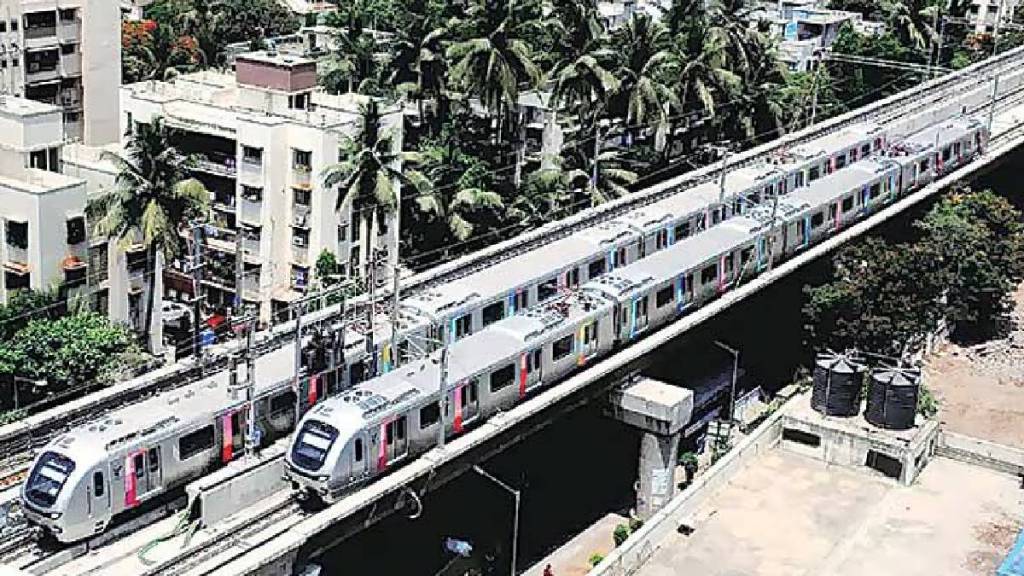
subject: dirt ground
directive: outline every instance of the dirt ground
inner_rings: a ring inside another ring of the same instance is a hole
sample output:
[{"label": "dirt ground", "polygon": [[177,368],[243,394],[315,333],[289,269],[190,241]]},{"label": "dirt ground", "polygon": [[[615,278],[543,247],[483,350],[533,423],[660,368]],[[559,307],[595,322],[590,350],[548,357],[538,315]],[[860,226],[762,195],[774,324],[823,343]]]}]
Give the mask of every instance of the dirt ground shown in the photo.
[{"label": "dirt ground", "polygon": [[1015,292],[1017,328],[1008,338],[966,348],[951,344],[944,345],[925,365],[925,381],[940,403],[939,418],[947,429],[986,440],[1024,448],[1024,284]]}]

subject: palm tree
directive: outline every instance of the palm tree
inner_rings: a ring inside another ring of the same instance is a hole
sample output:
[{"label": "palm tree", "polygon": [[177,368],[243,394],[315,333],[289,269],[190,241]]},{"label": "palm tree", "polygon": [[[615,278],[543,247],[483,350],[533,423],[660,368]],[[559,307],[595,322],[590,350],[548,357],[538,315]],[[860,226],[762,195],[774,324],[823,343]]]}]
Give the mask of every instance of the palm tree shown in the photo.
[{"label": "palm tree", "polygon": [[474,219],[482,211],[504,208],[502,196],[490,189],[490,169],[482,162],[463,153],[450,138],[445,142],[423,146],[416,159],[420,167],[420,172],[428,183],[434,183],[438,185],[422,187],[416,199],[419,210],[433,219],[443,221],[449,234],[457,241],[464,241],[473,233],[475,226]]},{"label": "palm tree", "polygon": [[[339,187],[336,211],[349,207],[353,215],[360,214],[360,259],[361,273],[365,275],[381,219],[398,212],[400,200],[400,185],[405,184],[416,190],[426,189],[426,182],[420,173],[408,169],[403,173],[401,167],[402,160],[410,156],[397,149],[396,141],[388,131],[382,129],[381,117],[377,101],[371,98],[361,109],[361,126],[357,136],[344,141],[341,161],[324,169],[324,183],[327,188]],[[392,226],[396,248],[400,239],[398,223]],[[392,263],[397,267],[398,255],[397,250],[392,256]]]},{"label": "palm tree", "polygon": [[661,23],[652,19],[647,14],[634,14],[613,36],[612,44],[621,52],[622,59],[616,74],[621,80],[619,103],[620,111],[624,106],[624,115],[628,125],[632,126],[631,131],[639,125],[654,124],[660,142],[669,129],[669,114],[672,107],[678,106],[678,100],[672,90],[670,80],[678,72],[678,61],[671,49],[671,40],[668,29]]},{"label": "palm tree", "polygon": [[678,78],[676,90],[682,105],[687,110],[698,109],[708,116],[716,116],[717,101],[726,99],[740,90],[742,81],[741,77],[728,68],[728,52],[721,36],[702,36],[691,35],[677,39],[677,58],[683,62]]},{"label": "palm tree", "polygon": [[570,153],[570,165],[574,167],[564,173],[564,181],[574,190],[582,191],[589,200],[591,205],[597,205],[629,194],[628,186],[638,181],[638,175],[627,167],[619,151],[615,149],[601,151],[595,159],[579,152],[578,147],[575,154]]},{"label": "palm tree", "polygon": [[529,174],[524,185],[507,210],[507,215],[525,229],[529,229],[565,215],[564,211],[572,209],[572,199],[570,175],[562,170],[560,157],[547,159],[542,163],[544,167]]},{"label": "palm tree", "polygon": [[935,35],[929,23],[936,7],[927,5],[926,0],[894,0],[886,3],[887,21],[889,28],[905,46],[911,46],[918,50],[923,50]]},{"label": "palm tree", "polygon": [[498,130],[497,141],[501,142],[502,127],[506,110],[517,105],[520,87],[524,85],[532,87],[539,83],[540,71],[532,60],[529,46],[519,35],[528,28],[538,25],[533,21],[522,22],[517,0],[510,0],[504,10],[494,11],[485,1],[475,5],[470,9],[470,16],[477,16],[479,32],[476,37],[455,43],[448,47],[446,55],[453,64],[450,70],[450,77],[470,95],[478,97],[489,113],[498,118]]},{"label": "palm tree", "polygon": [[[190,177],[188,169],[195,162],[192,158],[183,154],[173,146],[174,132],[158,117],[148,124],[138,124],[136,129],[128,138],[124,156],[109,152],[104,154],[118,169],[115,189],[89,202],[87,210],[97,234],[116,240],[122,249],[134,245],[142,245],[147,252],[147,260],[154,268],[159,258],[169,262],[181,254],[183,241],[178,229],[186,223],[205,216],[210,194],[200,182]],[[144,331],[149,334],[153,319],[152,299],[155,293],[156,277],[155,268],[148,272],[149,302],[146,307]]]}]

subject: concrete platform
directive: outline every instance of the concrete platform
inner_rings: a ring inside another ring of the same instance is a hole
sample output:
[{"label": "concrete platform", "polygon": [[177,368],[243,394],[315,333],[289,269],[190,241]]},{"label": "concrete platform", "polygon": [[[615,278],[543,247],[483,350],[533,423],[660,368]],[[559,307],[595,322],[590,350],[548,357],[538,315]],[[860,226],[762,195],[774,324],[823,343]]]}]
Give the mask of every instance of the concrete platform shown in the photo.
[{"label": "concrete platform", "polygon": [[884,430],[869,423],[864,419],[863,412],[853,417],[841,417],[825,416],[810,407],[810,393],[804,393],[786,405],[783,413],[782,448],[830,463],[846,466],[871,468],[906,485],[911,484],[935,452],[938,439],[939,427],[936,421],[919,419],[914,428],[907,430]]},{"label": "concrete platform", "polygon": [[629,519],[619,514],[608,514],[591,525],[542,560],[536,563],[526,571],[524,576],[542,576],[546,565],[550,564],[555,576],[584,576],[592,569],[588,559],[595,553],[605,556],[614,548],[613,531],[618,524],[629,524]]},{"label": "concrete platform", "polygon": [[1016,478],[943,458],[934,459],[910,488],[848,468],[829,466],[803,456],[777,449],[758,458],[736,476],[730,484],[705,503],[696,514],[693,533],[687,536],[672,532],[637,573],[642,576],[697,574],[704,576],[793,576],[808,575],[857,576],[973,576],[992,575],[1020,528],[1024,495]]}]

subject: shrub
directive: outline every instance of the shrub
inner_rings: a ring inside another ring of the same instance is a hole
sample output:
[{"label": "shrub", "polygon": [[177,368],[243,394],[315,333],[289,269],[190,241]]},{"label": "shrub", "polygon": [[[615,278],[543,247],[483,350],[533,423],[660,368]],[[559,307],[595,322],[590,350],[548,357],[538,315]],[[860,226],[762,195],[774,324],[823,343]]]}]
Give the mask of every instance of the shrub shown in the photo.
[{"label": "shrub", "polygon": [[591,567],[595,567],[599,564],[604,560],[604,556],[599,553],[595,553],[590,556],[589,561]]},{"label": "shrub", "polygon": [[618,524],[615,528],[613,532],[613,539],[616,547],[620,546],[628,537],[630,533],[629,527],[625,524]]}]

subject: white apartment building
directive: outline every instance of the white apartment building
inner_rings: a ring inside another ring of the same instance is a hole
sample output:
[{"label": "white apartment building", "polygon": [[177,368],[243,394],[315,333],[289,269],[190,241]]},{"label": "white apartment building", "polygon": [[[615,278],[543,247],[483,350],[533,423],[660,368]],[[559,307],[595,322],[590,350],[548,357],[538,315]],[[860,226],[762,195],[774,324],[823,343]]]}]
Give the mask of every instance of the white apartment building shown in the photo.
[{"label": "white apartment building", "polygon": [[[389,223],[384,223],[375,235],[363,229],[348,207],[336,212],[338,191],[323,186],[324,169],[338,161],[341,144],[359,132],[367,97],[354,94],[330,95],[316,89],[316,62],[303,57],[263,51],[236,56],[234,73],[207,71],[183,75],[166,82],[148,81],[121,88],[122,132],[158,117],[178,131],[176,147],[200,159],[194,174],[211,192],[212,208],[204,252],[203,289],[206,303],[217,308],[232,307],[240,287],[242,302],[258,304],[262,320],[284,309],[313,285],[316,259],[324,249],[335,254],[344,274],[358,274],[368,257],[366,237],[374,237],[374,244],[385,248],[392,263],[398,261]],[[401,147],[401,109],[381,106],[383,129],[392,135],[394,146]],[[167,292],[191,295],[191,279],[179,266],[179,272],[167,271]],[[242,250],[242,273],[239,279],[235,252]]]},{"label": "white apartment building", "polygon": [[1020,0],[973,0],[968,11],[968,19],[973,23],[975,34],[983,34],[992,33],[995,29],[995,24],[998,20],[1001,26],[1013,21],[1015,12]]},{"label": "white apartment building", "polygon": [[121,17],[120,3],[114,0],[0,0],[0,93],[18,96],[63,107],[66,134],[69,139],[79,139],[92,146],[119,140],[117,99],[103,96],[120,83]]},{"label": "white apartment building", "polygon": [[[0,263],[3,269],[0,279],[0,302],[6,303],[15,291],[23,289],[42,290],[55,289],[70,299],[80,299],[115,320],[127,322],[137,330],[143,329],[145,307],[150,304],[160,311],[162,290],[159,263],[155,267],[156,289],[152,299],[148,293],[148,269],[145,250],[140,246],[129,250],[109,249],[107,239],[92,237],[86,217],[87,185],[85,180],[62,173],[64,137],[61,108],[22,98],[0,95],[0,239]],[[160,315],[155,313],[150,337],[151,350],[157,351],[162,337]]]}]

